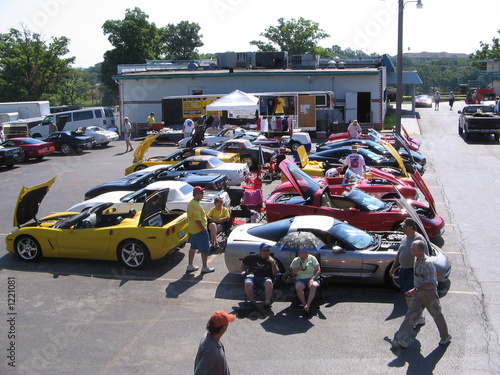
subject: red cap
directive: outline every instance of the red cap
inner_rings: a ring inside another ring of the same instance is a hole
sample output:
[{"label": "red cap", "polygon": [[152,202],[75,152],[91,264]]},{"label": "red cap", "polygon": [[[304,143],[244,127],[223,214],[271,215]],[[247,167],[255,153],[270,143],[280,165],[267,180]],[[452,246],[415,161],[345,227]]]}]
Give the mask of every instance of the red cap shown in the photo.
[{"label": "red cap", "polygon": [[193,189],[193,193],[203,192],[205,189],[199,186],[195,186]]},{"label": "red cap", "polygon": [[226,313],[227,312],[219,310],[213,313],[210,319],[210,320],[214,325],[214,327],[221,327],[235,320],[235,315]]}]

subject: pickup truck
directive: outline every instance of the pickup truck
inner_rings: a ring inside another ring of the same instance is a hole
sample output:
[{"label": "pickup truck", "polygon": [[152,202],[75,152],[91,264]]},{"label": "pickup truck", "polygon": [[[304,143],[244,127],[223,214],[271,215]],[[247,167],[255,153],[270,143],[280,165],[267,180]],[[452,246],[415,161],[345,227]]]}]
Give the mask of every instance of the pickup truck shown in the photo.
[{"label": "pickup truck", "polygon": [[467,105],[461,111],[457,111],[460,115],[458,125],[458,132],[460,135],[464,135],[465,140],[469,140],[471,134],[482,134],[487,137],[493,133],[495,141],[499,142],[500,136],[500,116],[494,112],[494,107],[491,105]]}]

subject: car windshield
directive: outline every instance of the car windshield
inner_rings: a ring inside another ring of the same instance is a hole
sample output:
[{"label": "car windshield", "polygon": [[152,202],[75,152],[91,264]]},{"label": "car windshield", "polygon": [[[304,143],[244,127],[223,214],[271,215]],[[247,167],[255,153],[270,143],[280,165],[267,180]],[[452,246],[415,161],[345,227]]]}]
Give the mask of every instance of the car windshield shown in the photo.
[{"label": "car windshield", "polygon": [[44,142],[42,141],[37,139],[29,138],[25,138],[20,141],[20,144],[39,144]]},{"label": "car windshield", "polygon": [[289,218],[265,224],[251,228],[248,231],[249,234],[269,241],[277,242],[288,233],[291,224],[293,220],[292,218]]},{"label": "car windshield", "polygon": [[372,212],[385,210],[388,206],[388,204],[382,201],[377,198],[362,191],[357,189],[353,189],[343,194],[354,202],[360,207],[363,207],[367,211]]},{"label": "car windshield", "polygon": [[362,230],[343,222],[337,222],[329,231],[332,235],[345,243],[349,245],[356,250],[361,250],[366,249],[370,247],[374,244],[376,240],[375,236]]},{"label": "car windshield", "polygon": [[468,106],[464,107],[463,112],[465,113],[469,113],[494,112],[494,107],[489,105],[487,106]]}]

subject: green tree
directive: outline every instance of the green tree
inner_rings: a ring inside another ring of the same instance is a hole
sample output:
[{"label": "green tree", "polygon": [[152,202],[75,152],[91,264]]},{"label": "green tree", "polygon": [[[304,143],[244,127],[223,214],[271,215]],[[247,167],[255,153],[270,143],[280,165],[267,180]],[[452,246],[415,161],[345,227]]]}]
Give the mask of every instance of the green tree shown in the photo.
[{"label": "green tree", "polygon": [[203,46],[201,39],[203,35],[199,35],[200,27],[197,23],[191,23],[187,21],[181,21],[178,25],[168,24],[162,31],[163,36],[162,38],[168,52],[168,58],[176,60],[186,60],[195,59],[199,57],[199,56],[195,48]]},{"label": "green tree", "polygon": [[70,64],[74,63],[75,57],[61,58],[69,53],[68,47],[69,39],[65,37],[54,38],[47,42],[42,39],[41,35],[31,32],[23,27],[23,30],[10,29],[8,33],[0,35],[0,101],[16,101],[47,100],[58,95],[62,83],[71,73]]},{"label": "green tree", "polygon": [[[496,38],[494,37],[491,44],[480,41],[480,45],[481,49],[475,51],[477,52],[470,55],[472,62],[473,66],[478,68],[485,69],[485,63],[478,62],[479,60],[492,59],[500,59],[500,38]],[[500,30],[497,32],[500,33]]]},{"label": "green tree", "polygon": [[[292,19],[286,22],[283,17],[278,19],[278,25],[268,27],[261,35],[269,41],[251,41],[250,44],[258,47],[260,51],[277,51],[275,50],[286,51],[291,55],[311,53],[314,52],[317,42],[322,39],[330,36],[319,28],[319,24],[310,20],[307,20],[301,17],[298,20]],[[276,45],[280,48],[278,49],[274,46]]]}]

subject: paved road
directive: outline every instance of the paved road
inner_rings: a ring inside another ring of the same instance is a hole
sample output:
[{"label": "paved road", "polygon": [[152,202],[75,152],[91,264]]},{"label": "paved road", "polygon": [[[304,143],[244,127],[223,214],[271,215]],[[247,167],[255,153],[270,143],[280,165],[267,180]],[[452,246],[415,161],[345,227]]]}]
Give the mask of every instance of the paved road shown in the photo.
[{"label": "paved road", "polygon": [[[439,244],[452,260],[453,270],[450,282],[441,287],[442,305],[454,339],[448,348],[439,347],[437,330],[432,322],[423,327],[413,345],[402,353],[393,353],[384,337],[394,335],[405,312],[405,303],[401,294],[384,287],[335,284],[325,293],[320,313],[306,321],[290,308],[290,291],[283,288],[273,306],[274,316],[264,316],[257,313],[243,314],[230,327],[223,338],[232,374],[291,374],[496,374],[500,372],[498,361],[498,308],[495,247],[496,211],[498,144],[477,142],[466,144],[456,133],[456,112],[422,109],[420,122],[424,152],[430,164],[424,177],[436,198],[439,211],[447,221],[446,232]],[[240,307],[244,296],[240,278],[226,273],[223,254],[211,255],[209,262],[217,269],[215,273],[206,275],[184,275],[187,248],[143,271],[126,270],[117,263],[70,260],[44,260],[39,263],[27,264],[6,253],[2,245],[0,253],[0,347],[3,353],[0,362],[0,374],[187,374],[191,372],[196,348],[209,315],[216,309],[231,311]],[[85,191],[101,182],[120,176],[133,157],[122,153],[125,145],[120,141],[115,146],[72,157],[55,156],[41,163],[27,164],[13,170],[0,172],[0,244],[12,226],[12,212],[20,187],[36,185],[58,174],[56,182],[42,204],[39,216],[65,209],[81,200]],[[9,366],[5,354],[10,347],[7,296],[9,278],[14,277],[16,290],[15,369]],[[156,148],[151,154],[167,154],[172,149]]]}]

